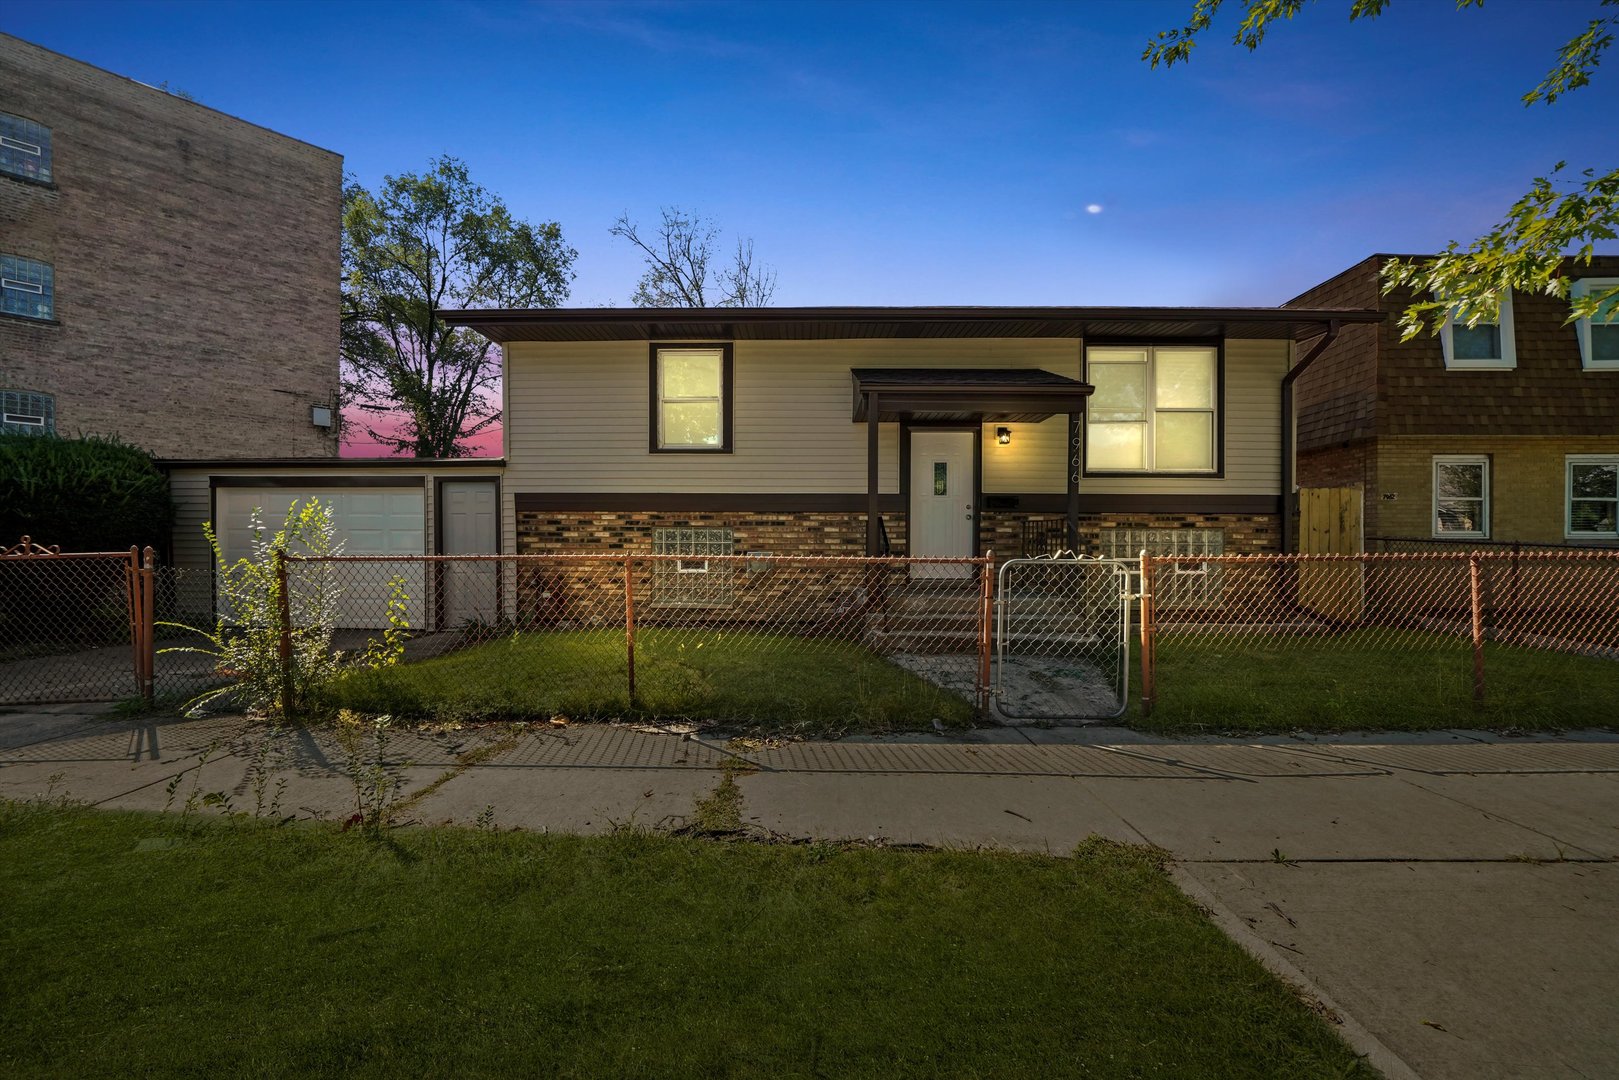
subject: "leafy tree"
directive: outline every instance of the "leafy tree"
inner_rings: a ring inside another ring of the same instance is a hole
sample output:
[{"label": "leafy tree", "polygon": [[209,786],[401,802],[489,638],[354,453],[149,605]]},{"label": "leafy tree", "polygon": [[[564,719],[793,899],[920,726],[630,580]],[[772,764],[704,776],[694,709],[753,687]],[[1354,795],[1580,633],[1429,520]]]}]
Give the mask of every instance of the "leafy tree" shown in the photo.
[{"label": "leafy tree", "polygon": [[753,240],[738,238],[730,263],[714,267],[717,228],[695,211],[689,214],[677,207],[664,207],[655,236],[643,238],[636,223],[623,213],[609,231],[612,236],[627,240],[642,252],[647,266],[630,300],[641,307],[758,307],[768,305],[777,287],[774,269],[754,266]]},{"label": "leafy tree", "polygon": [[342,345],[345,399],[373,411],[397,410],[406,415],[399,432],[368,430],[380,443],[418,457],[454,457],[466,454],[462,442],[498,421],[500,413],[487,400],[499,377],[499,357],[488,340],[468,330],[446,326],[438,317],[439,310],[468,307],[554,307],[567,297],[576,251],[564,243],[559,224],[517,221],[502,201],[471,180],[463,162],[442,156],[422,173],[387,176],[374,194],[350,179],[344,189],[342,247],[343,282]]},{"label": "leafy tree", "polygon": [[[1597,241],[1619,238],[1619,168],[1600,175],[1593,169],[1584,169],[1576,180],[1565,175],[1566,162],[1560,162],[1546,175],[1535,179],[1529,191],[1512,205],[1502,221],[1463,250],[1453,240],[1436,259],[1390,261],[1382,270],[1384,293],[1406,285],[1434,299],[1417,299],[1406,308],[1400,322],[1403,338],[1411,339],[1427,328],[1436,334],[1451,306],[1468,326],[1498,318],[1499,304],[1508,291],[1542,292],[1568,299],[1570,282],[1562,273],[1566,252],[1589,265]],[[1554,103],[1562,96],[1587,85],[1619,28],[1619,0],[1600,0],[1604,11],[1562,47],[1547,77],[1521,97],[1525,106]],[[1189,61],[1199,37],[1209,30],[1224,0],[1196,0],[1186,26],[1163,32],[1148,42],[1142,58],[1155,68]],[[1273,22],[1292,19],[1304,6],[1306,0],[1242,0],[1244,15],[1232,42],[1253,51],[1260,46]],[[1598,316],[1602,305],[1619,294],[1616,288],[1571,299],[1569,320]],[[1393,0],[1349,0],[1350,21],[1379,16]],[[1483,0],[1456,0],[1457,10],[1482,6]]]}]

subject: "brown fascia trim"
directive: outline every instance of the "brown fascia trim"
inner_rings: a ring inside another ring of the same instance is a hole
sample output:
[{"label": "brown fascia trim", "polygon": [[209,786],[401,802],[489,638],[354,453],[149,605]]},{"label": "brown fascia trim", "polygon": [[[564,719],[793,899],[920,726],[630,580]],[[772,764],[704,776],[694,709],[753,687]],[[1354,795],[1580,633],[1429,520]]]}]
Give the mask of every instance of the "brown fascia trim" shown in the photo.
[{"label": "brown fascia trim", "polygon": [[386,458],[331,458],[155,459],[155,465],[164,470],[199,468],[216,469],[238,468],[290,470],[327,470],[338,471],[375,468],[406,469],[478,468],[500,470],[506,466],[505,458],[464,458],[438,459],[390,457]]},{"label": "brown fascia trim", "polygon": [[[524,493],[513,495],[517,513],[755,513],[764,514],[835,513],[864,514],[868,505],[866,493]],[[1186,514],[1248,516],[1280,514],[1280,496],[1255,495],[1082,494],[1078,498],[1080,514]],[[990,513],[1066,514],[1069,496],[1062,493],[1025,494],[984,492],[984,498],[1017,499],[1017,508]],[[880,496],[882,513],[902,513],[908,508],[905,495],[891,493]]]},{"label": "brown fascia trim", "polygon": [[319,478],[279,476],[221,475],[209,475],[210,489],[226,488],[276,489],[281,488],[301,489],[306,488],[402,488],[424,490],[428,478],[424,476],[336,476]]},{"label": "brown fascia trim", "polygon": [[649,324],[665,327],[673,325],[756,324],[804,322],[865,323],[963,323],[1009,321],[1113,322],[1264,323],[1323,323],[1332,318],[1347,322],[1381,322],[1385,317],[1381,311],[1266,307],[1001,307],[985,306],[915,307],[856,306],[852,307],[693,308],[601,308],[457,309],[439,311],[438,318],[450,325],[473,328],[498,341],[488,330],[504,324],[589,325],[615,326]]}]

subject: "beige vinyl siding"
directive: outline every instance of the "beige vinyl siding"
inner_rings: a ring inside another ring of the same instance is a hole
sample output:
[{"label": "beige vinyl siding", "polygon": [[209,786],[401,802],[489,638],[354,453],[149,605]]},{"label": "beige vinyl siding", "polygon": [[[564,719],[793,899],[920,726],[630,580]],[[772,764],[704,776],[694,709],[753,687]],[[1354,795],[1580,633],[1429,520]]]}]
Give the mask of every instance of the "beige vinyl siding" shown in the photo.
[{"label": "beige vinyl siding", "polygon": [[[864,492],[866,487],[866,429],[852,421],[851,367],[936,367],[1041,368],[1077,378],[1080,367],[1078,342],[1070,339],[940,341],[878,340],[737,342],[734,346],[734,454],[649,454],[648,345],[644,342],[514,344],[508,346],[508,489],[519,492]],[[881,483],[883,492],[898,492],[898,426],[884,423],[881,432]],[[1063,490],[1060,449],[1055,457],[1059,490]]]},{"label": "beige vinyl siding", "polygon": [[[851,367],[963,367],[1038,368],[1080,378],[1082,343],[1075,339],[872,340],[735,342],[734,347],[734,454],[653,454],[648,451],[648,347],[646,342],[512,343],[507,348],[506,492],[674,492],[859,493],[866,488],[866,430],[852,421]],[[1232,340],[1226,344],[1225,478],[1161,479],[1148,476],[1081,480],[1081,491],[1100,493],[1276,494],[1279,490],[1279,385],[1290,355],[1285,341]],[[984,489],[989,492],[1059,493],[1066,490],[1066,418],[1055,417],[1041,424],[1014,424],[1011,444],[999,447],[990,424],[983,430]],[[881,486],[884,493],[898,492],[898,425],[884,424],[881,431]],[[505,516],[509,543],[513,517],[508,493]]]}]

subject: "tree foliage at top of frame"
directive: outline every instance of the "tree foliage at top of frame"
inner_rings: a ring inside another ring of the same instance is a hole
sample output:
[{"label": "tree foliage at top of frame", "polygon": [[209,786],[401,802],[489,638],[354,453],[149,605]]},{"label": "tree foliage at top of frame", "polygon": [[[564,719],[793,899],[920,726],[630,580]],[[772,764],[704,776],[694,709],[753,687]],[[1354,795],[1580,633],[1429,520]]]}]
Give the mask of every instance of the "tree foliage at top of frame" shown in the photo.
[{"label": "tree foliage at top of frame", "polygon": [[[1452,240],[1434,259],[1392,259],[1381,269],[1385,294],[1405,285],[1419,294],[1400,316],[1402,339],[1410,340],[1426,330],[1436,334],[1453,308],[1457,320],[1469,326],[1498,319],[1501,300],[1512,290],[1544,293],[1570,300],[1568,321],[1597,317],[1603,304],[1619,294],[1619,286],[1572,298],[1564,261],[1570,257],[1589,266],[1597,242],[1619,239],[1619,168],[1603,172],[1591,167],[1569,176],[1566,162],[1559,162],[1547,175],[1535,178],[1529,191],[1511,206],[1502,221],[1464,248]],[[1521,97],[1525,106],[1554,103],[1561,97],[1587,85],[1619,28],[1619,0],[1601,0],[1602,12],[1562,46],[1545,78]],[[1141,58],[1154,68],[1188,62],[1200,38],[1209,32],[1225,0],[1195,0],[1186,26],[1162,32],[1148,42]],[[1242,19],[1232,40],[1251,51],[1258,49],[1272,25],[1296,17],[1307,0],[1244,0]],[[1349,0],[1349,21],[1380,16],[1393,0]],[[1457,10],[1482,6],[1484,0],[1456,0]]]}]

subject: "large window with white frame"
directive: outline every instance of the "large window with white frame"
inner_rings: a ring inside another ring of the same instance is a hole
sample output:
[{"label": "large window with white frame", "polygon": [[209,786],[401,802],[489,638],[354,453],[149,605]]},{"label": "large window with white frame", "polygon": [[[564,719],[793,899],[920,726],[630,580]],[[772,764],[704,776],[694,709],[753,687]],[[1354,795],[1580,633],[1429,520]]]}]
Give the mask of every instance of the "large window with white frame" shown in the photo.
[{"label": "large window with white frame", "polygon": [[654,452],[728,452],[732,449],[731,424],[731,345],[681,345],[653,346],[651,350],[651,400],[650,449]]},{"label": "large window with white frame", "polygon": [[1503,295],[1496,320],[1488,322],[1481,320],[1470,323],[1469,313],[1453,308],[1442,325],[1440,335],[1446,369],[1463,370],[1515,369],[1516,355],[1512,296],[1509,292]]},{"label": "large window with white frame", "polygon": [[1090,346],[1086,353],[1086,377],[1095,389],[1086,406],[1085,471],[1089,474],[1116,473],[1215,474],[1219,469],[1219,350],[1216,346],[1188,345],[1143,346]]},{"label": "large window with white frame", "polygon": [[1569,455],[1566,459],[1566,513],[1565,536],[1571,539],[1619,539],[1619,455]]},{"label": "large window with white frame", "polygon": [[[1608,370],[1619,371],[1619,292],[1602,300],[1595,317],[1582,318],[1576,322],[1583,367],[1588,370]],[[1581,278],[1571,284],[1571,293],[1574,297],[1603,296],[1619,288],[1619,278]]]},{"label": "large window with white frame", "polygon": [[1433,516],[1433,535],[1437,537],[1484,538],[1489,537],[1490,503],[1490,462],[1486,455],[1437,455],[1432,460]]}]

